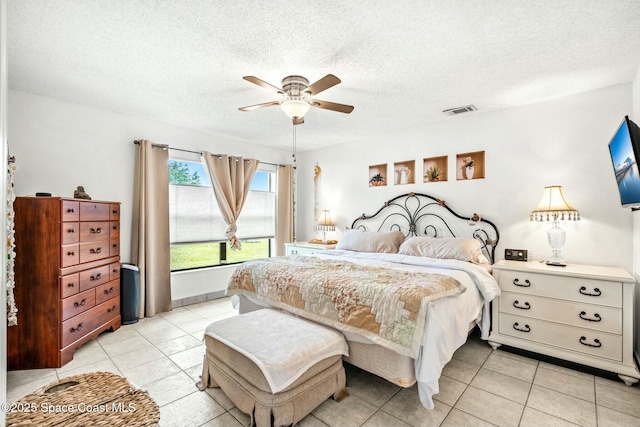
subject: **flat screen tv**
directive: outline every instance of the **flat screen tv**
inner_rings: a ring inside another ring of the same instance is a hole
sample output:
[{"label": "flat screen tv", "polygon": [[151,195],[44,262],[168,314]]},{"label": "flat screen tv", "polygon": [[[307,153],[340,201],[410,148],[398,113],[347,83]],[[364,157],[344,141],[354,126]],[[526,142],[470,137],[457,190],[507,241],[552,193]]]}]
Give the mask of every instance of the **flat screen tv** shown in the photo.
[{"label": "flat screen tv", "polygon": [[626,116],[612,138],[609,144],[609,149],[614,169],[618,187],[621,203],[623,207],[630,207],[640,205],[640,176],[638,162],[640,158],[640,128]]}]

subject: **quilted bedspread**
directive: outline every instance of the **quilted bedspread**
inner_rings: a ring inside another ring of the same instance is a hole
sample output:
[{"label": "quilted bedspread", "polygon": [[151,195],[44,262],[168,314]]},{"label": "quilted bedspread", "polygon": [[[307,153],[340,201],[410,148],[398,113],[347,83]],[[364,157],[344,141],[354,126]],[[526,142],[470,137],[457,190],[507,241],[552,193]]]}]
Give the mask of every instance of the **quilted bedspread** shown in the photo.
[{"label": "quilted bedspread", "polygon": [[445,275],[388,268],[381,266],[363,265],[344,260],[292,255],[283,257],[276,257],[246,262],[237,268],[227,287],[227,295],[244,294],[264,300],[275,306],[337,329],[355,332],[370,339],[380,345],[410,357],[417,357],[425,325],[427,303],[440,298],[456,295],[464,291],[464,286],[454,278]]}]

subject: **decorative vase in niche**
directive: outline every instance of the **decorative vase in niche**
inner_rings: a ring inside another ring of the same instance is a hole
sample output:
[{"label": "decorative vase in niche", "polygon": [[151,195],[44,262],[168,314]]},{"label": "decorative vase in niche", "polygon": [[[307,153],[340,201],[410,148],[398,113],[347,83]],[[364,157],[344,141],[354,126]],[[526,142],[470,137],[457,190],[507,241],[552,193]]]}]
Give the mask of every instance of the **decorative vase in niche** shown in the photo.
[{"label": "decorative vase in niche", "polygon": [[403,185],[404,184],[408,184],[409,182],[410,170],[405,168],[406,169],[398,169],[399,178],[398,180],[399,184]]},{"label": "decorative vase in niche", "polygon": [[465,175],[466,179],[473,179],[474,173],[474,166],[468,166],[466,167],[465,168]]}]

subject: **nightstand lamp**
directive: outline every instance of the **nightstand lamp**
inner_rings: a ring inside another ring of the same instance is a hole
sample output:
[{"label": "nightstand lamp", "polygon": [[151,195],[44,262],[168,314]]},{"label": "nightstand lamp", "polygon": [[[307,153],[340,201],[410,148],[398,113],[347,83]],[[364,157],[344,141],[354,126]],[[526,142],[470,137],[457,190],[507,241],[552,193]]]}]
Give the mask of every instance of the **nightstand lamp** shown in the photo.
[{"label": "nightstand lamp", "polygon": [[544,189],[543,195],[538,205],[530,214],[530,221],[552,221],[552,227],[547,231],[548,241],[552,249],[552,257],[545,262],[549,265],[558,266],[566,266],[566,262],[561,255],[561,251],[566,239],[566,234],[564,230],[559,227],[559,220],[580,220],[580,216],[579,211],[570,206],[564,197],[561,186],[549,186]]},{"label": "nightstand lamp", "polygon": [[314,226],[314,230],[322,232],[322,243],[327,244],[326,233],[327,232],[335,231],[335,226],[332,221],[329,210],[321,210],[317,223]]}]

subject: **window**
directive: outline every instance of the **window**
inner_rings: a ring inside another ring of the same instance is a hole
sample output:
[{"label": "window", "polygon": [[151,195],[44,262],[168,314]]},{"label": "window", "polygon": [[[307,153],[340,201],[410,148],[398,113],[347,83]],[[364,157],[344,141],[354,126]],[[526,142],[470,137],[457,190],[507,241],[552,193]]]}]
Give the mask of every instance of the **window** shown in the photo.
[{"label": "window", "polygon": [[171,257],[171,271],[177,271],[233,263],[270,256],[275,234],[275,168],[271,168],[267,165],[259,165],[253,180],[244,206],[237,223],[238,228],[237,237],[242,241],[242,248],[238,250],[231,250],[225,236],[227,225],[219,210],[213,191],[211,181],[206,169],[197,156],[189,157],[180,152],[180,157],[172,157],[169,162],[169,193]]}]

